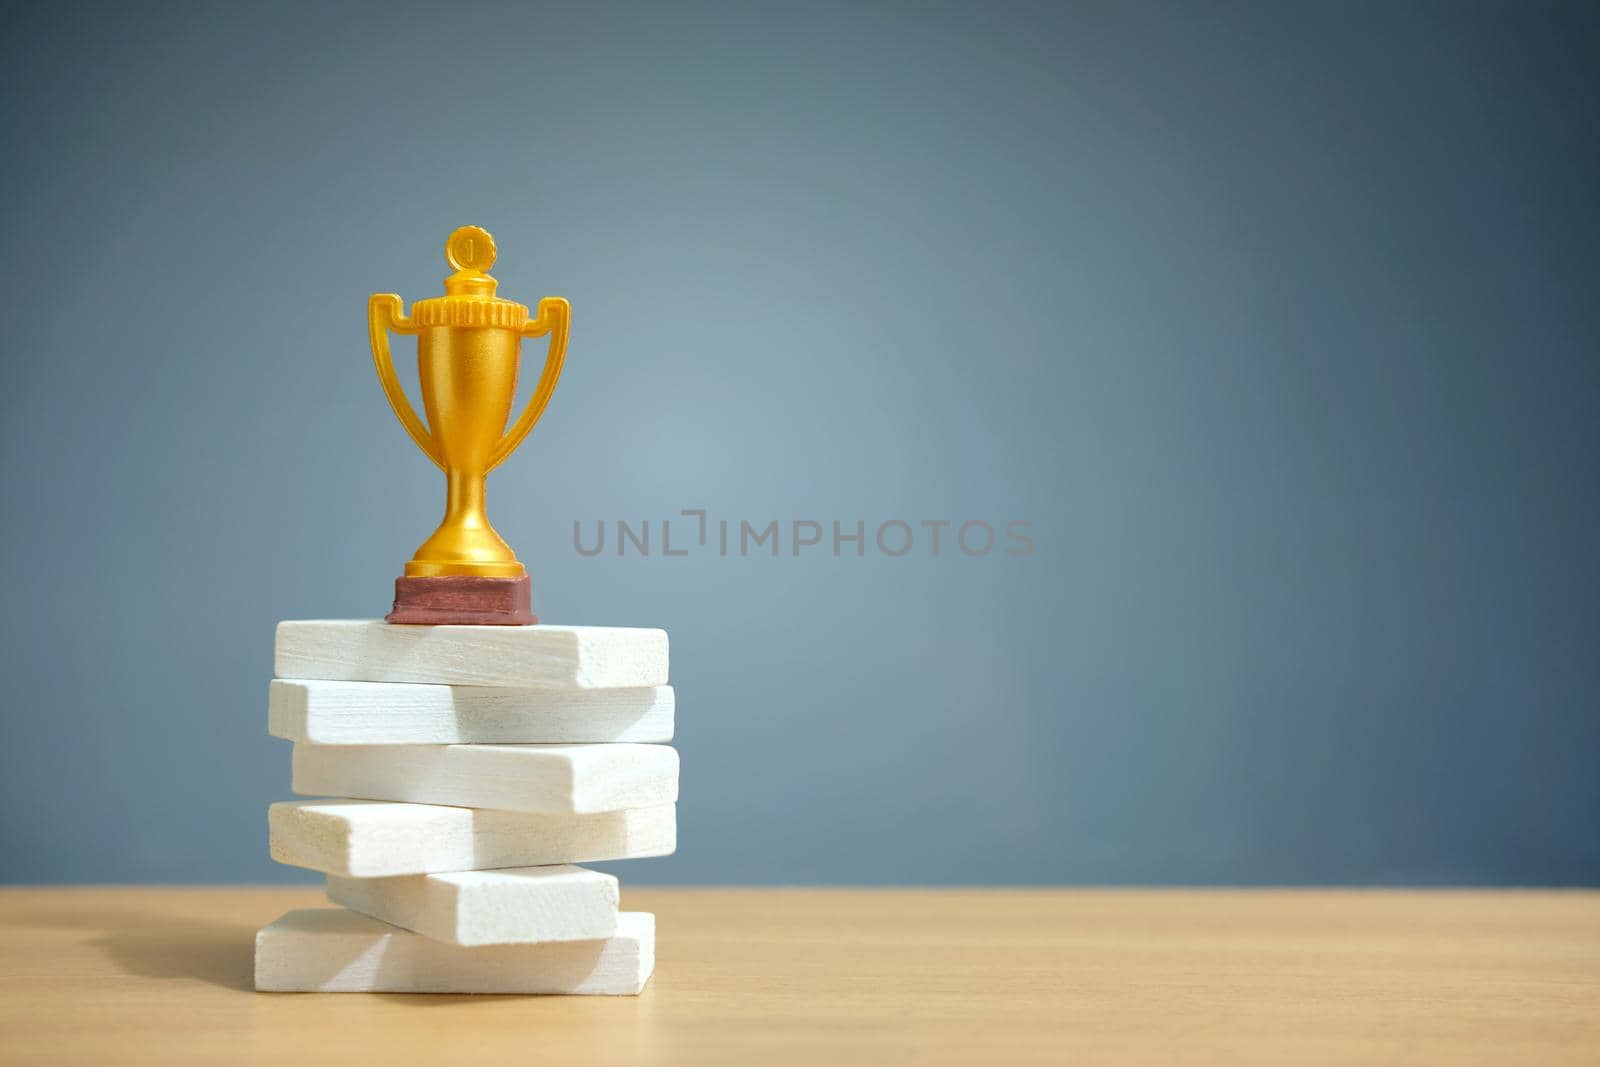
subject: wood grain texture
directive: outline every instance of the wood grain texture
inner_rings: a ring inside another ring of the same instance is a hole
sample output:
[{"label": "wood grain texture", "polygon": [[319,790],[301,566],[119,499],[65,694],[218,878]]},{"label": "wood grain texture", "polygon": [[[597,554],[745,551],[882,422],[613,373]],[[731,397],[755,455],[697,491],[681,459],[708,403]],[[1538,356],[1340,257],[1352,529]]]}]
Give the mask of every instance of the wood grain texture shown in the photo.
[{"label": "wood grain texture", "polygon": [[680,762],[676,750],[660,745],[618,743],[574,745],[325,746],[296,744],[292,756],[292,789],[301,795],[366,799],[557,814],[584,814],[660,805],[677,801]]},{"label": "wood grain texture", "polygon": [[254,932],[288,908],[319,906],[320,889],[9,889],[0,894],[0,1059],[12,1064],[356,1064],[525,1063],[536,1049],[539,1064],[778,1065],[936,1064],[1521,1065],[1593,1067],[1600,1044],[1600,892],[666,890],[622,886],[622,906],[658,915],[657,967],[639,999],[409,996],[275,996],[250,993]]},{"label": "wood grain texture", "polygon": [[532,626],[426,626],[392,625],[380,620],[291,620],[278,623],[275,641],[275,676],[284,679],[413,682],[440,684],[550,688],[654,687],[668,682],[668,642],[665,630],[638,628],[542,625]]},{"label": "wood grain texture", "polygon": [[335,800],[273,803],[268,810],[269,854],[277,862],[338,875],[376,877],[654,857],[672,854],[676,846],[676,810],[673,804],[588,815],[554,815],[417,804]]},{"label": "wood grain texture", "polygon": [[323,744],[387,744],[668,742],[674,733],[675,695],[671,686],[564,690],[394,683],[274,679],[269,685],[268,730],[273,736],[296,742]]}]

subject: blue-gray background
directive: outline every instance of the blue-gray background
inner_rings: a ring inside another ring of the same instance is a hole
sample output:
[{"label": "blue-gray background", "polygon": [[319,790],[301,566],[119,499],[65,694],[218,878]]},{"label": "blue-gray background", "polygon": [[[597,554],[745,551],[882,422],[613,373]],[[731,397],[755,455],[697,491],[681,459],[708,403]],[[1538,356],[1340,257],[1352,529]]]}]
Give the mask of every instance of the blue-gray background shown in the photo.
[{"label": "blue-gray background", "polygon": [[[369,292],[438,293],[443,236],[468,221],[496,234],[505,296],[567,295],[576,310],[568,370],[542,425],[490,482],[491,514],[531,568],[546,619],[669,628],[684,767],[679,855],[622,869],[634,882],[1600,883],[1600,197],[1600,19],[1593,4],[1428,4],[159,5],[12,7],[4,47],[4,693],[0,849],[7,881],[259,881],[309,878],[266,860],[264,806],[288,795],[288,746],[264,734],[273,624],[281,618],[373,616],[441,508],[442,481],[395,424],[373,376],[363,322]],[[687,507],[730,519],[1031,521],[1032,556],[802,554],[584,559],[573,549],[573,521],[668,519]]]}]

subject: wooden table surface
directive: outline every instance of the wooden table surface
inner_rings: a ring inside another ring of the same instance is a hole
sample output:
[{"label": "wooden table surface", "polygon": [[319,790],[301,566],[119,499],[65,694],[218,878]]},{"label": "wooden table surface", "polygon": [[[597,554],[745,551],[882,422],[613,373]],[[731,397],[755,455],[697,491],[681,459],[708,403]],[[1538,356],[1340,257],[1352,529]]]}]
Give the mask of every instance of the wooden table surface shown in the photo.
[{"label": "wooden table surface", "polygon": [[519,1063],[808,1064],[1216,1063],[1221,1064],[1600,1064],[1600,892],[1091,890],[625,890],[623,907],[658,913],[660,962],[640,998],[262,994],[251,991],[253,932],[287,909],[322,903],[314,889],[96,888],[0,890],[0,1063],[471,1064]]}]

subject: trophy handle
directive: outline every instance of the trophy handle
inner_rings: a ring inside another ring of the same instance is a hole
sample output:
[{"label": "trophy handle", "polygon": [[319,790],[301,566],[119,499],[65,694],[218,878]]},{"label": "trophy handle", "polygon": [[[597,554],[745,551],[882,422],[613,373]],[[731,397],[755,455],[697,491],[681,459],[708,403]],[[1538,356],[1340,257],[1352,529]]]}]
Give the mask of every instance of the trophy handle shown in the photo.
[{"label": "trophy handle", "polygon": [[419,331],[410,318],[403,315],[401,298],[396,294],[374,294],[369,301],[369,338],[374,361],[382,387],[397,418],[417,445],[429,459],[443,470],[444,465],[431,432],[421,421],[407,399],[393,367],[387,332],[392,329],[399,334],[415,334]]},{"label": "trophy handle", "polygon": [[570,303],[559,296],[540,300],[536,317],[523,327],[521,333],[524,338],[536,338],[549,334],[548,355],[540,378],[527,406],[512,427],[500,440],[492,453],[487,470],[493,470],[515,450],[540,418],[556,386],[563,366],[570,322]]}]

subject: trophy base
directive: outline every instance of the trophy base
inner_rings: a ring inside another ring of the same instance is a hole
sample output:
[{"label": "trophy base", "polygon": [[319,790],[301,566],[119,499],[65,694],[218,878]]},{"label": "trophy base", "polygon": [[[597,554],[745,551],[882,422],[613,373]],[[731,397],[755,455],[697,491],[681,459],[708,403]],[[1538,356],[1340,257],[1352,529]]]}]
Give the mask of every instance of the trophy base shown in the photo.
[{"label": "trophy base", "polygon": [[396,579],[393,609],[385,620],[392,624],[421,625],[532,625],[539,621],[531,611],[531,579],[525,575],[514,578],[468,576],[400,577]]}]

